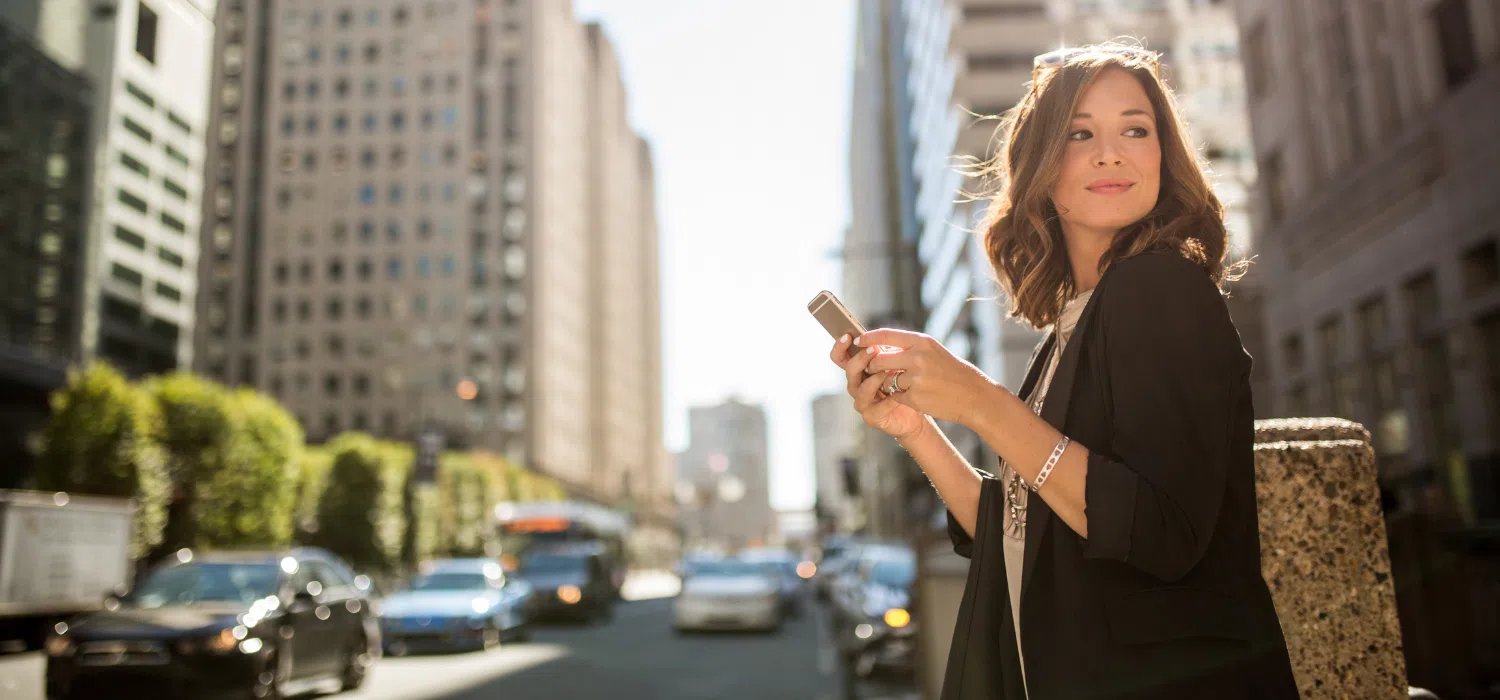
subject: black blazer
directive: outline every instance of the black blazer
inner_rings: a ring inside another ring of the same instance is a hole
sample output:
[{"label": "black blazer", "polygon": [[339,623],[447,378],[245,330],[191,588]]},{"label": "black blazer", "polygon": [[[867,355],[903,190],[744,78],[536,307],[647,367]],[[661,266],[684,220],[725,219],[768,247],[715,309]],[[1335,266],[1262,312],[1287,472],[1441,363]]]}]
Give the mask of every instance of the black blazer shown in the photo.
[{"label": "black blazer", "polygon": [[[1078,537],[1035,493],[1030,497],[1020,605],[1028,687],[1031,700],[1087,698],[1298,698],[1283,635],[1261,569],[1253,461],[1253,415],[1248,377],[1251,365],[1219,291],[1202,269],[1172,250],[1145,253],[1113,264],[1103,275],[1063,353],[1044,404],[1042,417],[1089,451],[1085,492],[1089,539]],[[958,554],[972,559],[944,679],[943,700],[1024,698],[1008,597],[1000,527],[1004,502],[1002,484],[984,474],[975,537],[970,539],[949,512],[948,529]],[[1050,333],[1034,352],[1019,396],[1029,396],[1055,339]]]}]

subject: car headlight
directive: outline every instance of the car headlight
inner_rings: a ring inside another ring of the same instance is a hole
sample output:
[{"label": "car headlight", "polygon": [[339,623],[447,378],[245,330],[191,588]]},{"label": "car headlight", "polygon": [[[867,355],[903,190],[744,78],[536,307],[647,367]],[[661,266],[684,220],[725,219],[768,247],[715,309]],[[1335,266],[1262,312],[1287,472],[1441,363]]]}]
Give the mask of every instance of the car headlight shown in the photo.
[{"label": "car headlight", "polygon": [[903,608],[891,608],[884,613],[884,620],[887,625],[894,629],[899,629],[905,627],[911,623],[911,616],[909,612]]},{"label": "car headlight", "polygon": [[471,603],[471,608],[474,613],[478,615],[482,615],[486,613],[490,610],[490,602],[486,599],[481,597],[479,598],[475,598]]},{"label": "car headlight", "polygon": [[45,643],[45,649],[49,657],[60,657],[71,656],[75,650],[76,646],[71,637],[59,634],[53,634],[48,636]]},{"label": "car headlight", "polygon": [[239,647],[240,641],[247,635],[247,630],[242,626],[223,629],[211,636],[181,640],[174,646],[179,654],[209,653],[214,654],[226,654],[234,651]]},{"label": "car headlight", "polygon": [[582,593],[579,587],[571,585],[565,585],[557,588],[557,595],[560,600],[566,604],[575,604],[581,601]]}]

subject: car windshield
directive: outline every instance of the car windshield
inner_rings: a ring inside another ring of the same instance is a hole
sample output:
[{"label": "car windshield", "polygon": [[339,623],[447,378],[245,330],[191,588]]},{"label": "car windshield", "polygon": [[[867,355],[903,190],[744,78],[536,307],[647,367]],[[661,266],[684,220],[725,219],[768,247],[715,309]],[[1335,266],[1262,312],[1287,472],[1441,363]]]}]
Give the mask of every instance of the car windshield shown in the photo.
[{"label": "car windshield", "polygon": [[871,570],[871,579],[878,584],[891,588],[902,589],[907,589],[911,584],[915,574],[914,562],[903,560],[886,560],[875,563]]},{"label": "car windshield", "polygon": [[129,602],[137,608],[154,608],[210,602],[238,602],[248,604],[254,601],[277,593],[280,570],[276,563],[220,563],[205,562],[170,567],[153,571],[129,597]]},{"label": "car windshield", "polygon": [[764,564],[727,560],[700,562],[694,569],[694,576],[745,576],[766,575],[771,572]]},{"label": "car windshield", "polygon": [[535,555],[524,558],[521,564],[521,572],[527,574],[549,574],[584,573],[586,566],[586,559],[582,557],[561,555]]},{"label": "car windshield", "polygon": [[488,585],[488,578],[482,573],[440,572],[419,576],[412,581],[408,589],[413,591],[466,590],[485,589]]}]

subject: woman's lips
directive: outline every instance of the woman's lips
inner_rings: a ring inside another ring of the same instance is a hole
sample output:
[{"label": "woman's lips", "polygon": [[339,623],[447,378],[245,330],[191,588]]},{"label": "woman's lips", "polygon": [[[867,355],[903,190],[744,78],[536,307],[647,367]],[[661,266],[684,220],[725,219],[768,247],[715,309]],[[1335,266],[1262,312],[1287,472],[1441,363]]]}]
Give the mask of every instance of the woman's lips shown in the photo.
[{"label": "woman's lips", "polygon": [[1086,188],[1092,192],[1098,194],[1108,195],[1124,193],[1130,189],[1133,185],[1107,185],[1103,186]]}]

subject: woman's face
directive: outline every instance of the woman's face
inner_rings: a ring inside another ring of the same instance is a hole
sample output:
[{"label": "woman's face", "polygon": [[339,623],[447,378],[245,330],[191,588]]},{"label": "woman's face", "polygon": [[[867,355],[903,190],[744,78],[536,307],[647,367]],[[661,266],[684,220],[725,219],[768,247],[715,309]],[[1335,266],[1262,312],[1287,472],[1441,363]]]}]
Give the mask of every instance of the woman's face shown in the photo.
[{"label": "woman's face", "polygon": [[1161,170],[1161,147],[1156,128],[1156,114],[1144,88],[1129,72],[1115,67],[1101,72],[1085,90],[1069,127],[1060,174],[1050,194],[1066,231],[1093,232],[1112,236],[1121,229],[1143,218],[1154,208],[1159,194]]}]

